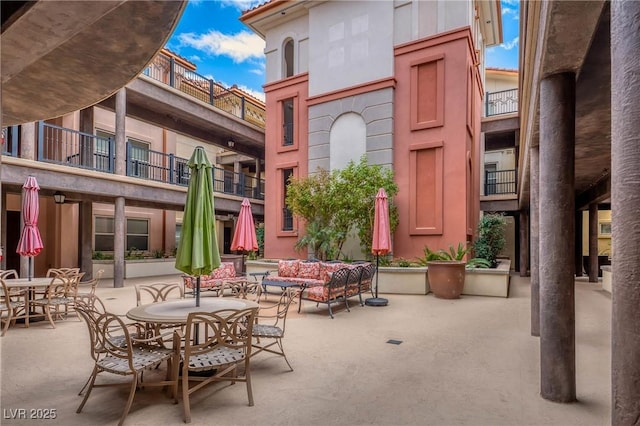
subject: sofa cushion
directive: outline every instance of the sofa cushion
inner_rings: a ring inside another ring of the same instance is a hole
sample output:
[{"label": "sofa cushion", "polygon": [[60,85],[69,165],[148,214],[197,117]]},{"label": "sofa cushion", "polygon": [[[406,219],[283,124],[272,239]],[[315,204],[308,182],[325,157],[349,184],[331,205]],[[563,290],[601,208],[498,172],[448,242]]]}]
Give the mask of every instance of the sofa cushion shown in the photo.
[{"label": "sofa cushion", "polygon": [[320,279],[325,282],[329,282],[332,273],[347,266],[346,264],[342,263],[331,263],[321,262],[320,267]]},{"label": "sofa cushion", "polygon": [[320,279],[320,262],[300,262],[297,277],[305,279]]},{"label": "sofa cushion", "polygon": [[278,265],[278,276],[285,277],[297,277],[300,261],[298,260],[279,260]]},{"label": "sofa cushion", "polygon": [[221,262],[220,267],[212,271],[212,273],[208,276],[212,279],[232,278],[236,276],[235,266],[234,266],[233,262]]},{"label": "sofa cushion", "polygon": [[313,287],[307,288],[306,293],[306,298],[304,295],[303,298],[314,301],[321,302],[325,302],[344,296],[344,288],[334,288],[330,290],[327,286],[317,286]]}]

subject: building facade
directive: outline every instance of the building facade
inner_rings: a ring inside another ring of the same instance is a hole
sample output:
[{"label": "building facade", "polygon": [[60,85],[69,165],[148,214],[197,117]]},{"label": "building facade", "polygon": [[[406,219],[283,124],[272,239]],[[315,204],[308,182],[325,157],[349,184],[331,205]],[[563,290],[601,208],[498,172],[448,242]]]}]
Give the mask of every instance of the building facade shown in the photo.
[{"label": "building facade", "polygon": [[[484,48],[501,42],[500,4],[496,1],[427,2],[417,1],[283,1],[275,0],[244,13],[240,19],[266,40],[266,109],[269,116],[266,127],[265,182],[269,202],[265,207],[265,228],[272,231],[265,234],[265,256],[277,258],[296,256],[293,245],[304,232],[304,225],[291,215],[285,204],[286,184],[290,177],[304,177],[320,168],[330,170],[339,169],[365,155],[369,163],[382,165],[393,170],[400,191],[395,198],[400,218],[393,240],[393,256],[409,258],[421,254],[425,245],[437,248],[472,240],[479,214],[480,175],[480,121],[484,88]],[[351,258],[363,258],[363,252],[344,253]]]}]

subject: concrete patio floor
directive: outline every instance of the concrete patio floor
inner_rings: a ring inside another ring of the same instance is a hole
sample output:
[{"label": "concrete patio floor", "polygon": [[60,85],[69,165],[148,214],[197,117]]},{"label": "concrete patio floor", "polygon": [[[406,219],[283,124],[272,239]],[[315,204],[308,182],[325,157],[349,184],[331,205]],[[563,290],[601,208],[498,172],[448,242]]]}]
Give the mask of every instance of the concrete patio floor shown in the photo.
[{"label": "concrete patio floor", "polygon": [[[282,358],[263,353],[252,359],[252,375],[255,406],[248,407],[245,384],[215,384],[192,395],[192,425],[199,425],[532,425],[610,425],[610,340],[611,298],[598,284],[576,281],[576,360],[578,403],[558,404],[543,400],[539,395],[539,339],[530,336],[530,303],[529,280],[512,275],[509,299],[467,296],[457,300],[442,300],[431,296],[384,295],[390,300],[387,307],[352,307],[351,312],[339,310],[333,320],[329,319],[325,306],[303,302],[303,314],[290,316],[284,346],[295,371],[290,373]],[[79,425],[109,425],[117,423],[128,392],[127,388],[95,388],[81,414],[74,413],[82,398],[76,395],[91,372],[92,367],[85,324],[71,317],[52,329],[48,322],[40,322],[27,329],[20,325],[11,328],[0,341],[2,424],[31,424],[37,421],[11,419],[15,409],[56,409],[56,420],[38,420],[42,424]],[[147,388],[138,391],[125,425],[182,425],[182,404],[174,405],[160,389]],[[135,305],[134,284],[142,282],[178,282],[176,276],[147,279],[129,279],[123,289],[112,289],[110,280],[104,280],[97,292],[112,312],[123,313]],[[388,344],[389,338],[403,341],[400,345]]]}]

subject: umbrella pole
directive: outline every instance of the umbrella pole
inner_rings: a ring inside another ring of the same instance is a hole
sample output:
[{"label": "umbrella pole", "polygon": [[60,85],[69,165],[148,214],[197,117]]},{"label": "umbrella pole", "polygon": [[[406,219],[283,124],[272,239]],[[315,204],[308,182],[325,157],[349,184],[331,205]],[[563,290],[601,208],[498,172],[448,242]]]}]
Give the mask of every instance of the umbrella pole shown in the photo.
[{"label": "umbrella pole", "polygon": [[196,297],[196,307],[200,307],[200,279],[201,279],[200,275],[198,275],[196,281],[195,295]]},{"label": "umbrella pole", "polygon": [[30,255],[28,258],[28,281],[31,281],[32,279],[32,258]]},{"label": "umbrella pole", "polygon": [[365,299],[365,305],[370,306],[388,306],[388,300],[384,298],[378,298],[378,278],[379,258],[379,254],[376,254],[376,277],[375,294],[375,298],[369,298]]}]

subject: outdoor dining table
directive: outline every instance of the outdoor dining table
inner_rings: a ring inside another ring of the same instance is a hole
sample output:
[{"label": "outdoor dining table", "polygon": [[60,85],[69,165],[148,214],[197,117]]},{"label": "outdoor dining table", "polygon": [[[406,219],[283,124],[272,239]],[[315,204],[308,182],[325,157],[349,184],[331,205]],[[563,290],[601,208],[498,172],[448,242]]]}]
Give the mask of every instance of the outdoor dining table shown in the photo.
[{"label": "outdoor dining table", "polygon": [[159,324],[186,324],[188,315],[194,312],[212,312],[229,309],[237,310],[248,308],[255,308],[259,307],[258,303],[249,300],[226,297],[205,297],[200,299],[200,306],[196,308],[196,300],[191,298],[172,300],[137,306],[129,310],[126,315],[129,319],[140,322]]},{"label": "outdoor dining table", "polygon": [[[38,322],[44,320],[44,316],[42,314],[32,313],[29,308],[31,304],[32,294],[37,288],[46,288],[51,283],[52,279],[51,277],[32,277],[31,279],[27,278],[19,278],[5,279],[4,282],[8,289],[19,289],[26,290],[25,295],[25,310],[24,319],[21,316],[20,320],[23,320],[27,325],[31,322]],[[30,319],[31,316],[37,316],[37,319]]]}]

